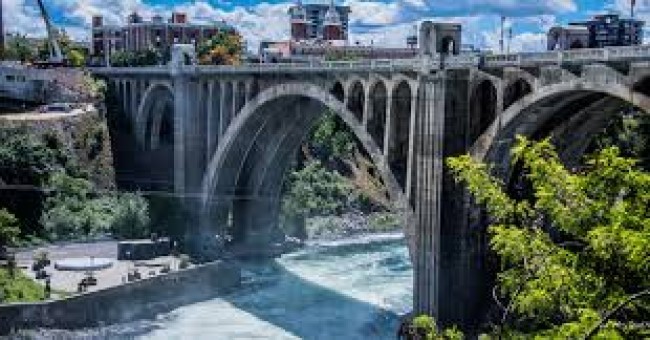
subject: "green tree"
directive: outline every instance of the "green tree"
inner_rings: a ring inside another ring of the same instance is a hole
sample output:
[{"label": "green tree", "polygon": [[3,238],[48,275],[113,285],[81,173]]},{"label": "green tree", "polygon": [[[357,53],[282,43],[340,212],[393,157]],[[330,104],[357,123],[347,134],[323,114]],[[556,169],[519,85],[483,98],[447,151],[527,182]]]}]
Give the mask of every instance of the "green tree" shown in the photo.
[{"label": "green tree", "polygon": [[401,334],[409,340],[460,340],[464,339],[463,333],[456,328],[451,328],[440,331],[434,318],[425,315],[421,315],[413,319],[409,326],[406,334]]},{"label": "green tree", "polygon": [[0,268],[0,303],[25,302],[32,302],[39,301],[44,299],[44,290],[42,286],[28,277],[20,271],[12,272],[4,268]]},{"label": "green tree", "polygon": [[88,203],[92,189],[92,185],[88,180],[72,177],[62,172],[53,174],[49,181],[47,188],[50,193],[45,204],[46,208],[41,219],[41,222],[51,238],[57,240],[73,239],[88,235],[94,228],[93,218],[95,215],[96,207]]},{"label": "green tree", "polygon": [[35,60],[36,53],[33,45],[25,35],[17,34],[9,37],[5,49],[5,54],[4,58],[8,60],[15,60],[23,62]]},{"label": "green tree", "polygon": [[520,136],[513,152],[513,164],[520,164],[524,171],[524,177],[532,189],[532,194],[522,199],[516,199],[506,191],[503,183],[489,174],[489,167],[466,156],[451,158],[446,162],[456,178],[465,184],[478,203],[484,206],[491,218],[489,231],[491,248],[499,257],[502,268],[497,277],[498,288],[493,292],[502,311],[496,332],[501,337],[576,338],[591,336],[599,338],[641,338],[650,336],[647,328],[640,328],[637,323],[647,321],[650,316],[649,292],[650,286],[650,174],[639,170],[635,161],[621,157],[617,148],[607,148],[588,158],[585,169],[573,174],[562,165],[550,141],[531,142]]},{"label": "green tree", "polygon": [[229,31],[221,31],[218,34],[199,45],[197,53],[200,64],[229,65],[237,65],[241,64],[243,49],[243,45],[241,36],[238,33]]},{"label": "green tree", "polygon": [[139,194],[127,193],[107,193],[97,194],[89,180],[72,177],[64,173],[56,173],[51,178],[48,185],[49,195],[46,202],[46,210],[42,217],[42,222],[50,238],[57,240],[66,240],[101,235],[109,233],[118,238],[137,238],[148,237],[150,233],[150,223],[148,202]]},{"label": "green tree", "polygon": [[0,179],[7,184],[26,184],[39,186],[46,181],[51,173],[71,165],[69,157],[66,154],[61,145],[48,145],[42,140],[27,131],[3,129],[0,132],[0,159]]},{"label": "green tree", "polygon": [[111,59],[110,61],[112,66],[118,67],[122,67],[131,66],[130,64],[131,58],[130,53],[125,51],[117,51],[111,55]]},{"label": "green tree", "polygon": [[126,67],[147,66],[151,66],[159,64],[162,60],[161,53],[154,49],[150,48],[150,49],[132,52],[133,51],[119,51],[115,53],[111,56],[111,65],[117,67]]},{"label": "green tree", "polygon": [[32,235],[39,236],[42,230],[39,221],[42,212],[45,194],[39,189],[45,184],[52,173],[66,169],[72,170],[76,168],[62,145],[54,135],[46,135],[44,140],[26,131],[9,129],[0,129],[0,183],[16,187],[6,188],[0,191],[0,207],[4,207],[17,217],[20,221],[23,236]]},{"label": "green tree", "polygon": [[646,170],[650,170],[650,116],[643,114],[635,114],[630,115],[622,114],[616,116],[611,124],[600,134],[595,139],[591,146],[592,150],[598,150],[613,146],[619,146],[621,155],[639,160],[639,165]]},{"label": "green tree", "polygon": [[113,235],[122,238],[142,238],[149,237],[151,231],[150,227],[149,204],[140,194],[129,193],[118,195],[117,200],[117,207],[111,223],[111,231]]},{"label": "green tree", "polygon": [[81,67],[85,65],[86,57],[82,51],[75,49],[71,49],[67,52],[66,56],[69,61],[70,65],[76,67]]},{"label": "green tree", "polygon": [[5,209],[0,209],[0,248],[9,246],[13,246],[17,243],[20,232],[19,222],[14,216]]},{"label": "green tree", "polygon": [[289,177],[289,184],[283,200],[283,213],[288,216],[304,216],[304,217],[335,214],[350,203],[350,194],[352,188],[339,173],[329,171],[323,167],[321,163],[317,161],[312,161],[301,170],[292,172]]},{"label": "green tree", "polygon": [[[66,59],[70,66],[77,67],[81,67],[86,64],[87,54],[87,50],[72,40],[65,30],[60,30],[58,33],[57,40],[64,58]],[[39,60],[48,60],[50,56],[50,45],[49,40],[45,39],[37,46],[37,55]]]},{"label": "green tree", "polygon": [[328,157],[344,158],[349,157],[353,152],[356,146],[356,141],[355,137],[347,128],[341,120],[335,113],[327,112],[316,127],[313,130],[309,139],[314,148],[321,152],[326,153]]}]

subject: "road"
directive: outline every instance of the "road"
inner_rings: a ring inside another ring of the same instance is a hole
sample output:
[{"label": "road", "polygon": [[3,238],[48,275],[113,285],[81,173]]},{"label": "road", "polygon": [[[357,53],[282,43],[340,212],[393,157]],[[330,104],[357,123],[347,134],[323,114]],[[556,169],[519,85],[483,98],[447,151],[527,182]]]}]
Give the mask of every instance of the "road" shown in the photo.
[{"label": "road", "polygon": [[92,106],[88,104],[84,104],[82,108],[72,110],[68,112],[57,112],[43,113],[35,111],[29,112],[20,113],[12,114],[0,115],[0,120],[11,121],[38,121],[57,120],[63,118],[73,117],[92,111]]}]

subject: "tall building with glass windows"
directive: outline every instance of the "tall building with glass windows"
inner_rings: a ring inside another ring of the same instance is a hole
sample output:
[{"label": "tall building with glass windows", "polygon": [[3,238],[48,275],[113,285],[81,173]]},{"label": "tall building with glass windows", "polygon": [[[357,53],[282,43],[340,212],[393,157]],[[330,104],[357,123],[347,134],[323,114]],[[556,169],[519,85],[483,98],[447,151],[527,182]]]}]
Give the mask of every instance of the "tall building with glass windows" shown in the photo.
[{"label": "tall building with glass windows", "polygon": [[589,48],[598,48],[612,46],[624,46],[641,45],[643,42],[643,35],[644,21],[628,18],[624,18],[617,14],[596,15],[592,19],[585,22],[573,23],[570,25],[586,27],[589,33]]}]

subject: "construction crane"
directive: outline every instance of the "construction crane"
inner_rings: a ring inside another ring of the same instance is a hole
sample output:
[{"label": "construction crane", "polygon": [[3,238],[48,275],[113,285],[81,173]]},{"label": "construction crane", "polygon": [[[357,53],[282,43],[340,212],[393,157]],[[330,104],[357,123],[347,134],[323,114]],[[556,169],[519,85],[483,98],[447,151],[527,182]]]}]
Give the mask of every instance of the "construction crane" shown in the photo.
[{"label": "construction crane", "polygon": [[58,41],[58,33],[56,29],[52,24],[48,14],[43,3],[43,0],[37,0],[40,10],[46,26],[48,38],[49,60],[45,63],[52,66],[59,65],[63,65],[65,61],[61,48]]}]

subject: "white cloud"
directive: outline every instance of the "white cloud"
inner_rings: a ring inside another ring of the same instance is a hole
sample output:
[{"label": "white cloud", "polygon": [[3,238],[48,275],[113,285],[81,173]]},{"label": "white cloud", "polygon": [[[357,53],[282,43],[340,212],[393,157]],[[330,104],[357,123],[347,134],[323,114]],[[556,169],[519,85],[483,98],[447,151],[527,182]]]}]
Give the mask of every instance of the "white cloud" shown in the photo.
[{"label": "white cloud", "polygon": [[43,21],[41,18],[37,8],[31,5],[28,5],[27,0],[15,0],[13,1],[3,1],[3,10],[5,30],[6,33],[18,33],[30,35],[38,35],[46,29]]},{"label": "white cloud", "polygon": [[350,23],[353,25],[386,25],[396,23],[399,9],[398,3],[386,3],[369,1],[353,0],[348,0],[343,3],[351,8],[350,19]]},{"label": "white cloud", "polygon": [[[455,21],[463,24],[464,41],[484,48],[498,47],[498,17],[492,13],[497,10],[512,11],[518,22],[536,22],[545,29],[555,23],[554,13],[575,10],[574,0],[527,1],[523,0],[396,0],[392,2],[357,0],[344,0],[340,2],[352,7],[351,22],[350,43],[359,42],[369,44],[372,40],[376,46],[404,47],[406,36],[413,31],[413,27],[426,18],[441,21]],[[283,40],[289,37],[289,26],[287,10],[293,1],[274,4],[263,2],[247,7],[238,6],[226,11],[203,0],[182,3],[174,6],[151,5],[139,0],[52,0],[47,6],[55,6],[66,15],[66,24],[62,25],[73,38],[80,40],[88,40],[92,15],[103,15],[106,23],[113,24],[123,23],[127,15],[136,10],[147,19],[157,13],[166,17],[174,10],[187,12],[192,21],[207,22],[224,20],[238,29],[246,39],[250,50],[256,50],[260,40]],[[12,19],[4,17],[8,31],[18,31],[34,36],[43,36],[45,31],[40,14],[34,5],[26,5],[30,0],[13,0],[5,3],[5,14],[12,13]],[[516,34],[513,38],[513,48],[527,48],[535,45],[534,41],[541,41],[541,34]],[[550,13],[545,15],[531,15],[538,12]],[[626,0],[609,0],[618,3]]]},{"label": "white cloud", "polygon": [[523,17],[576,11],[578,8],[574,0],[543,0],[539,1],[531,0],[527,1],[523,0],[427,0],[398,0],[400,5],[400,17],[404,20],[410,20],[415,17],[424,16],[467,16],[487,14],[491,14],[504,15],[510,17]]}]

